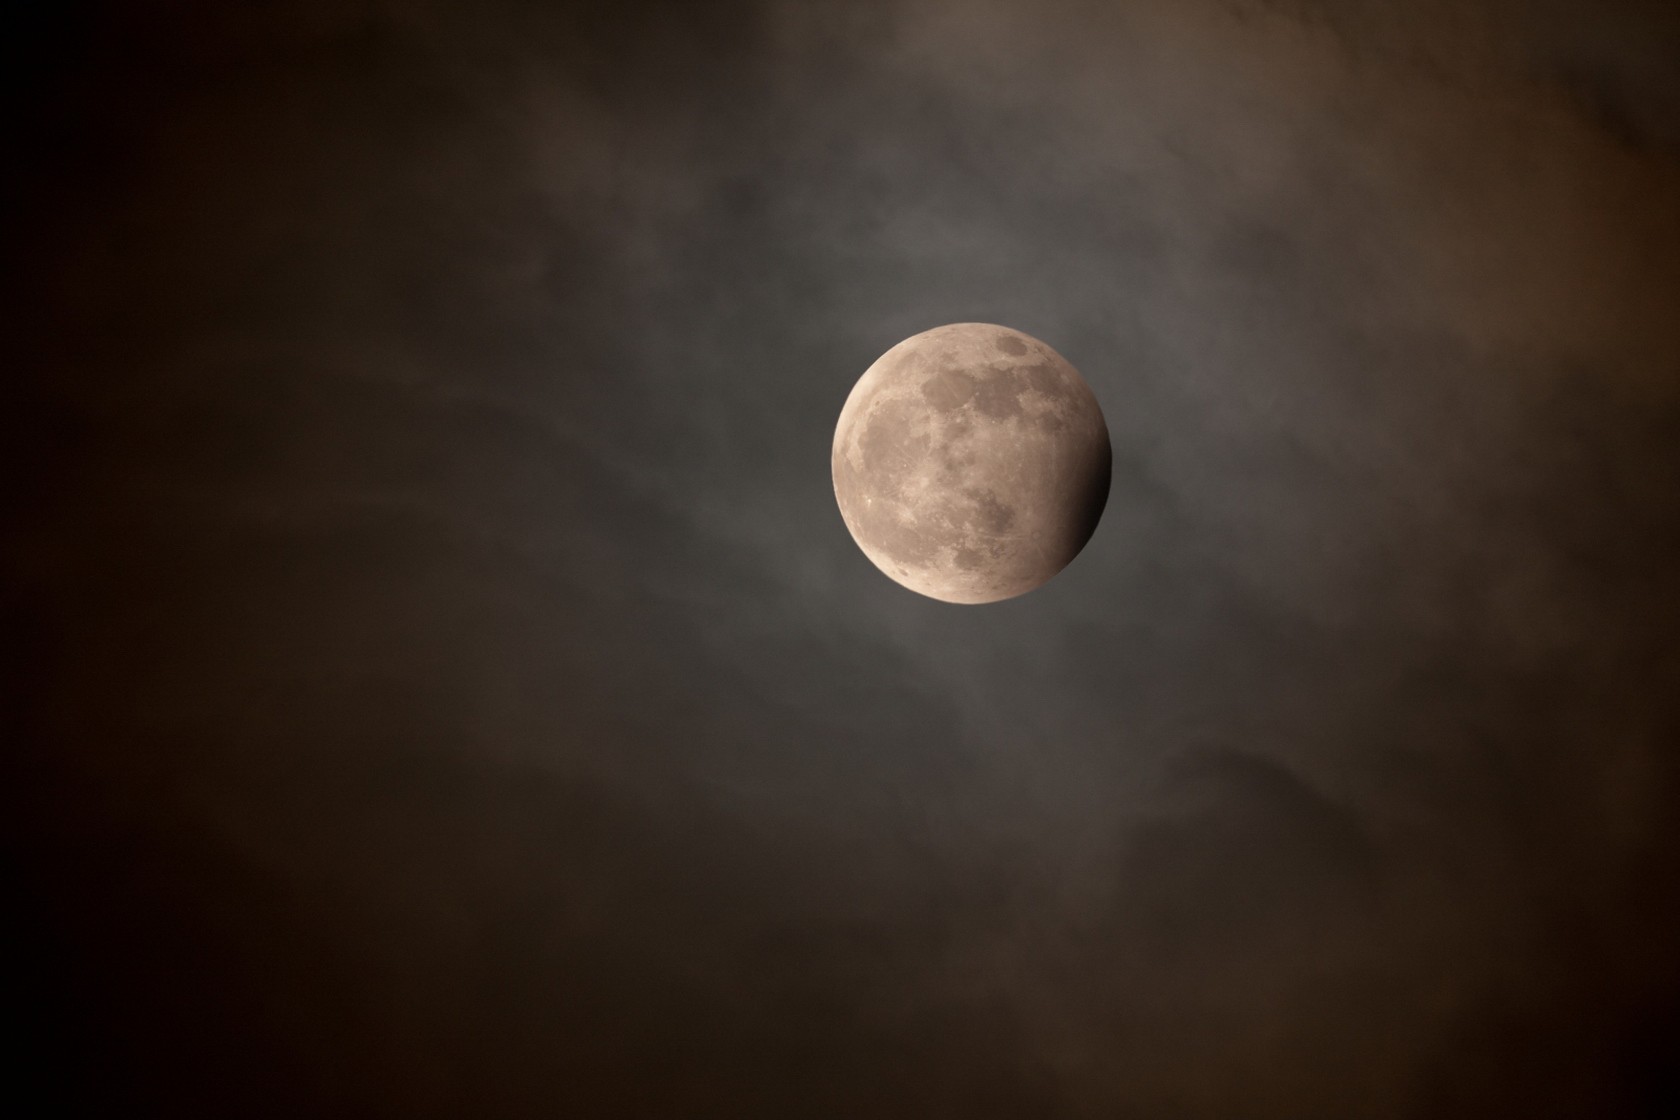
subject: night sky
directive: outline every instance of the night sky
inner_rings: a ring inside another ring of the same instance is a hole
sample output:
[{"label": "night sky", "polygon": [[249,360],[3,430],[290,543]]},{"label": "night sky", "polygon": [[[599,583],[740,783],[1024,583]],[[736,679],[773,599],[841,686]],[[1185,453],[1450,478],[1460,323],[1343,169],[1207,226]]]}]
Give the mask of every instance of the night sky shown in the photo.
[{"label": "night sky", "polygon": [[[239,4],[166,0],[54,5],[7,35],[5,353],[0,404],[0,697],[15,1099],[37,1116],[1168,1120],[1661,1117],[1678,1103],[1680,1025],[1680,6],[1661,0],[1139,0]],[[828,474],[833,424],[857,376],[903,337],[953,321],[1000,322],[1045,340],[1078,367],[1105,410],[1115,455],[1108,510],[1086,550],[1048,586],[1003,604],[961,608],[913,595],[878,573],[846,533]]]}]

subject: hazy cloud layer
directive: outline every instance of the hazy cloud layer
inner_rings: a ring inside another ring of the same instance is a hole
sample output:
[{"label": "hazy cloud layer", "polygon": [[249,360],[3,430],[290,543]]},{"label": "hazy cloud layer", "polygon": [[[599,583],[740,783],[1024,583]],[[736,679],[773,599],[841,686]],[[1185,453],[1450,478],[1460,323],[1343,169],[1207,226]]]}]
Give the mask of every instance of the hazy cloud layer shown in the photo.
[{"label": "hazy cloud layer", "polygon": [[[14,206],[17,377],[8,378],[8,624],[15,716],[10,837],[31,909],[28,1000],[44,1084],[66,1104],[150,1115],[1154,1117],[1658,1116],[1674,1074],[1680,571],[1680,24],[1665,4],[946,1],[696,4],[284,4],[258,14],[187,3],[87,9],[40,33]],[[1107,516],[1082,557],[1042,591],[996,607],[958,609],[910,595],[878,575],[846,536],[827,478],[831,427],[856,376],[909,333],[960,320],[999,321],[1046,339],[1082,370],[1107,412],[1117,461]]]}]

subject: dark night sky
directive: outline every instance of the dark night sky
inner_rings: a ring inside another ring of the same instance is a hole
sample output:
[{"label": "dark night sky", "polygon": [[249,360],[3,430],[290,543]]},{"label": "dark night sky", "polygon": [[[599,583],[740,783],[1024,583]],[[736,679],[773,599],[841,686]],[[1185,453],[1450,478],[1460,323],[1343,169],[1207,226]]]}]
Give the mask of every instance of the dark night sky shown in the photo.
[{"label": "dark night sky", "polygon": [[[1317,0],[230,4],[174,2],[74,5],[8,37],[7,340],[3,411],[5,790],[22,1081],[55,1117],[1319,1118],[1656,1117],[1675,1105],[1680,976],[1680,10],[1671,3]],[[995,607],[949,607],[881,577],[849,539],[831,496],[828,446],[841,402],[871,360],[912,332],[963,319],[1002,322],[1047,340],[1079,367],[1106,410],[1116,455],[1109,510],[1084,554],[1044,589]]]}]

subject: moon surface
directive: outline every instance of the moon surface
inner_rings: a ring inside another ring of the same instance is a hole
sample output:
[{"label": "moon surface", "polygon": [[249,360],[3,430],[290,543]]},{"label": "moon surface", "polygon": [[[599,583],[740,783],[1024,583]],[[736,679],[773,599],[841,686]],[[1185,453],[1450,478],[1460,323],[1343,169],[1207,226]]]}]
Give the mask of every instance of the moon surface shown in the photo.
[{"label": "moon surface", "polygon": [[1005,600],[1039,587],[1062,570],[1088,542],[1106,505],[1113,457],[1099,402],[1074,367],[1044,342],[1004,326],[961,322],[935,328],[900,342],[876,361],[854,386],[840,414],[832,449],[833,484],[840,511],[856,543],[878,568],[903,586],[940,601],[971,604]]}]

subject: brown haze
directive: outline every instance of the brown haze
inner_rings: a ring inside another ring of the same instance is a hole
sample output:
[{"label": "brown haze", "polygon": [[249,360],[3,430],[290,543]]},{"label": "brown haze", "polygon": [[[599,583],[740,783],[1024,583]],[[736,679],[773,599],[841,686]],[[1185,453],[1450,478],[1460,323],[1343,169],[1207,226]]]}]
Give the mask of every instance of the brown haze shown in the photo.
[{"label": "brown haze", "polygon": [[[1326,1118],[1646,1117],[1673,1114],[1680,980],[1680,646],[1680,16],[1672,3],[1087,2],[159,3],[61,5],[9,38],[7,368],[3,381],[6,832],[18,910],[16,1094],[53,1115],[204,1117]],[[892,343],[942,322],[1006,322],[1064,353],[1102,402],[1115,453],[1108,513],[1076,564],[1032,596],[979,610],[924,601],[885,581],[850,541],[830,494],[829,437],[850,385]]]}]

